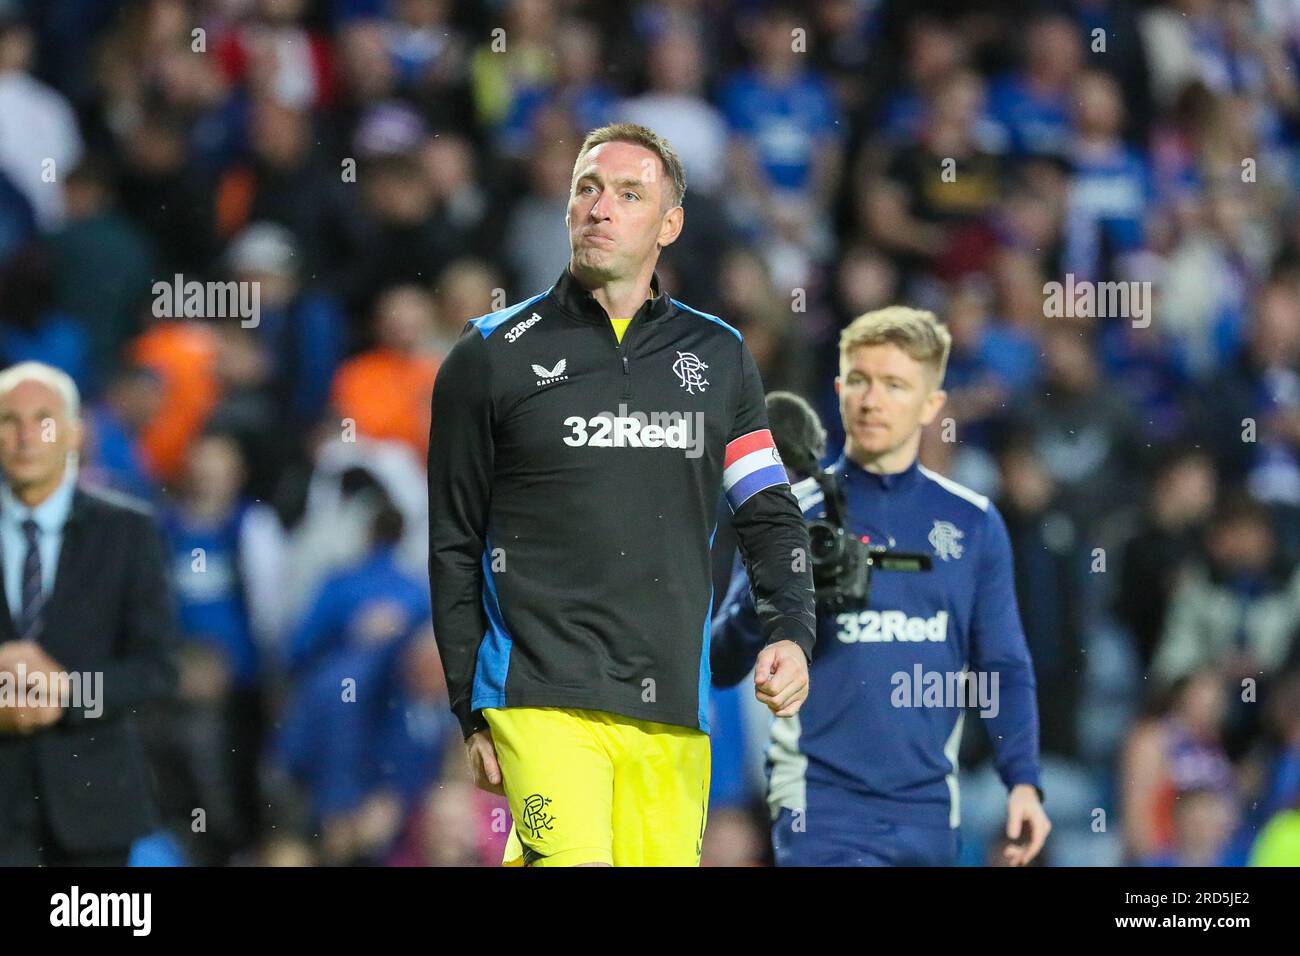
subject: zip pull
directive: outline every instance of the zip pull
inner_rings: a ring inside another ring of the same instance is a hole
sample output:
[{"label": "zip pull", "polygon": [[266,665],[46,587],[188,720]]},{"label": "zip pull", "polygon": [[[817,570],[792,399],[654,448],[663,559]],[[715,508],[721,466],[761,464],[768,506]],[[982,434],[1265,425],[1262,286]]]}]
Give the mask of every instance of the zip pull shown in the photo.
[{"label": "zip pull", "polygon": [[629,361],[627,356],[623,356],[622,361],[624,373],[626,375],[630,375]]},{"label": "zip pull", "polygon": [[625,354],[622,358],[624,377],[624,383],[623,398],[631,398],[631,385],[629,359]]}]

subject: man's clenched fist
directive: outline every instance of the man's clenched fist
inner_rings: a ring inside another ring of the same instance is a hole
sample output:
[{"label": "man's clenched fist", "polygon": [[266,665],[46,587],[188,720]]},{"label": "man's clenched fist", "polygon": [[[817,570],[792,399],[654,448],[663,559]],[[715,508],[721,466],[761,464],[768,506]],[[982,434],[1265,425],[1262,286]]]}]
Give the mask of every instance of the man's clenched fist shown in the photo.
[{"label": "man's clenched fist", "polygon": [[797,714],[809,691],[808,660],[803,650],[792,641],[784,640],[766,646],[758,656],[755,672],[755,697],[779,717],[791,717]]}]

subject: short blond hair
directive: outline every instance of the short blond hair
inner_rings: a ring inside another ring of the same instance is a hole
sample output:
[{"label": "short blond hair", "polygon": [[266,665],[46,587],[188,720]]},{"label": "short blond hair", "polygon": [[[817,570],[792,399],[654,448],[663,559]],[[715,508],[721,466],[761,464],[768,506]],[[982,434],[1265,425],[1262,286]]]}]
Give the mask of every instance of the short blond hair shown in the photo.
[{"label": "short blond hair", "polygon": [[581,146],[574,165],[571,187],[576,180],[578,171],[585,156],[595,147],[606,143],[619,142],[640,146],[654,152],[660,160],[670,185],[668,209],[682,204],[686,187],[684,168],[678,155],[668,141],[646,127],[631,123],[616,123],[595,129],[588,133]]},{"label": "short blond hair", "polygon": [[951,335],[948,329],[940,323],[933,312],[896,305],[869,312],[857,317],[844,328],[840,337],[840,367],[843,374],[853,351],[859,347],[887,344],[894,344],[914,360],[933,369],[936,376],[936,387],[942,384],[951,347]]}]

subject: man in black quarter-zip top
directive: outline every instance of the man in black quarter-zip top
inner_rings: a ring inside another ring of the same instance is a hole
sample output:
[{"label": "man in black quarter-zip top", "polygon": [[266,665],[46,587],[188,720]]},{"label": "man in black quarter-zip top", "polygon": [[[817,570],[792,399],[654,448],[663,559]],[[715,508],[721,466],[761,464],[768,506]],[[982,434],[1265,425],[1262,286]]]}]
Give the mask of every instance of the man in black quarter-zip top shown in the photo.
[{"label": "man in black quarter-zip top", "polygon": [[469,322],[441,369],[434,388],[429,459],[430,571],[434,623],[450,693],[478,786],[507,796],[514,821],[504,863],[519,865],[698,865],[709,789],[708,698],[712,595],[710,553],[720,494],[729,503],[766,641],[756,663],[755,693],[780,719],[795,715],[806,696],[815,617],[807,531],[768,428],[762,382],[740,333],[720,319],[672,300],[654,273],[659,253],[682,232],[685,183],[680,160],[667,143],[645,127],[622,123],[592,131],[583,142],[575,165],[567,214],[572,255],[564,272],[546,292]]}]

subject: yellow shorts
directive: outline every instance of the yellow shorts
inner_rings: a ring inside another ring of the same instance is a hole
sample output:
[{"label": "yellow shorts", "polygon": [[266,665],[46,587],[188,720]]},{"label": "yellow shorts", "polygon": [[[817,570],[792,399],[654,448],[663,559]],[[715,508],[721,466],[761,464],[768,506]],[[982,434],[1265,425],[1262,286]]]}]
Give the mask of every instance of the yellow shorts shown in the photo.
[{"label": "yellow shorts", "polygon": [[706,817],[710,774],[709,736],[697,729],[640,720],[602,711],[545,707],[515,707],[482,711],[492,734],[513,819],[503,865],[567,866],[585,863],[605,863],[617,866],[698,866]]}]

